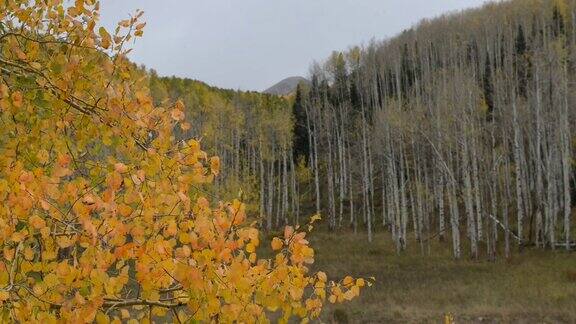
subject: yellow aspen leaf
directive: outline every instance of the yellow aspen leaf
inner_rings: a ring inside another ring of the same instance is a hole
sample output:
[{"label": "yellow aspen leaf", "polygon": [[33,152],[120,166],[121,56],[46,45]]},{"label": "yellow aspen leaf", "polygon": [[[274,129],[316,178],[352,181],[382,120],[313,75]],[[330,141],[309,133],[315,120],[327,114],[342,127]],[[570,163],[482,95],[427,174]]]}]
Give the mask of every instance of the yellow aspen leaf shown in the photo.
[{"label": "yellow aspen leaf", "polygon": [[180,232],[178,235],[178,240],[183,244],[188,244],[190,241],[190,236],[185,232]]},{"label": "yellow aspen leaf", "polygon": [[45,227],[46,227],[46,223],[44,219],[43,219],[37,215],[33,215],[29,218],[29,222],[31,226],[35,229],[39,230]]},{"label": "yellow aspen leaf", "polygon": [[192,153],[196,153],[200,151],[200,144],[197,140],[193,139],[192,139],[187,142],[189,148],[191,149]]},{"label": "yellow aspen leaf", "polygon": [[136,174],[139,180],[143,182],[145,181],[145,171],[143,170],[138,170]]},{"label": "yellow aspen leaf", "polygon": [[137,186],[141,185],[142,181],[140,179],[137,175],[138,174],[133,174],[129,177],[131,177],[131,179],[136,186]]},{"label": "yellow aspen leaf", "polygon": [[105,312],[100,311],[98,312],[97,313],[95,318],[97,324],[106,324],[110,323],[110,321],[109,316],[104,313]]},{"label": "yellow aspen leaf", "polygon": [[57,159],[58,165],[62,167],[62,168],[66,168],[70,163],[71,161],[71,157],[67,154],[60,154]]},{"label": "yellow aspen leaf", "polygon": [[255,245],[252,243],[248,243],[246,246],[246,251],[250,253],[254,253],[256,249]]},{"label": "yellow aspen leaf", "polygon": [[92,237],[92,243],[95,244],[98,235],[97,230],[95,226],[91,220],[87,219],[82,224],[84,228]]},{"label": "yellow aspen leaf", "polygon": [[347,286],[348,285],[352,284],[354,281],[354,279],[350,276],[346,276],[343,280],[343,285]]},{"label": "yellow aspen leaf", "polygon": [[185,106],[182,100],[177,100],[174,106],[175,108],[175,109],[183,111],[185,107]]},{"label": "yellow aspen leaf", "polygon": [[121,21],[117,24],[120,26],[126,28],[130,26],[130,20],[126,19]]},{"label": "yellow aspen leaf", "polygon": [[43,260],[48,261],[56,259],[57,255],[57,253],[55,250],[49,249],[51,250],[46,250],[42,251],[42,258]]},{"label": "yellow aspen leaf", "polygon": [[170,220],[166,228],[165,233],[166,236],[175,236],[178,232],[178,228],[176,223],[174,220]]},{"label": "yellow aspen leaf", "polygon": [[170,113],[172,119],[176,121],[179,121],[184,120],[185,116],[183,111],[178,109],[172,109]]},{"label": "yellow aspen leaf", "polygon": [[104,49],[108,49],[111,45],[111,37],[110,35],[104,27],[100,27],[99,30],[99,34],[101,38],[101,45]]},{"label": "yellow aspen leaf", "polygon": [[353,297],[356,297],[360,295],[360,287],[356,285],[355,285],[351,287],[350,291],[352,291],[353,295]]},{"label": "yellow aspen leaf", "polygon": [[312,224],[316,221],[321,220],[321,218],[320,214],[317,214],[313,215],[310,219],[310,224]]},{"label": "yellow aspen leaf", "polygon": [[82,202],[87,205],[90,205],[95,203],[95,199],[92,195],[88,194],[83,197]]},{"label": "yellow aspen leaf", "polygon": [[114,65],[111,60],[107,57],[105,57],[102,62],[102,66],[104,71],[108,74],[112,74],[114,71]]},{"label": "yellow aspen leaf", "polygon": [[41,296],[46,290],[46,288],[43,283],[40,283],[33,286],[33,292],[36,294],[34,295]]},{"label": "yellow aspen leaf", "polygon": [[29,261],[33,260],[35,255],[34,250],[30,247],[26,247],[24,250],[24,258]]},{"label": "yellow aspen leaf", "polygon": [[218,175],[220,171],[220,161],[219,157],[215,156],[210,159],[210,165],[211,171],[214,175]]},{"label": "yellow aspen leaf", "polygon": [[63,236],[61,236],[56,239],[56,241],[57,243],[60,248],[66,248],[70,247],[73,243],[73,242],[69,237]]},{"label": "yellow aspen leaf", "polygon": [[113,172],[109,174],[106,180],[107,183],[110,189],[114,190],[118,190],[122,184],[123,180],[123,178],[120,173],[116,172]]},{"label": "yellow aspen leaf", "polygon": [[50,228],[46,227],[45,227],[41,229],[40,230],[40,231],[42,238],[47,238],[50,234]]},{"label": "yellow aspen leaf", "polygon": [[301,289],[297,287],[292,287],[289,292],[293,300],[300,300],[303,295],[304,291]]},{"label": "yellow aspen leaf", "polygon": [[315,290],[315,293],[322,301],[326,299],[326,290],[323,288],[319,288]]},{"label": "yellow aspen leaf", "polygon": [[3,255],[6,260],[10,262],[12,261],[15,255],[16,250],[12,248],[4,247],[3,251]]},{"label": "yellow aspen leaf", "polygon": [[19,48],[15,48],[15,51],[14,51],[19,60],[23,60],[23,61],[27,59],[27,55],[20,49]]},{"label": "yellow aspen leaf", "polygon": [[304,245],[306,245],[309,243],[305,238],[306,233],[304,232],[300,232],[293,235],[292,240],[296,243]]},{"label": "yellow aspen leaf", "polygon": [[40,207],[46,211],[50,210],[50,205],[46,199],[42,199],[41,201],[40,199]]},{"label": "yellow aspen leaf", "polygon": [[118,207],[118,211],[121,216],[126,217],[130,216],[132,214],[133,210],[129,205],[124,204],[120,204]]},{"label": "yellow aspen leaf", "polygon": [[128,171],[128,167],[123,163],[119,163],[121,162],[114,164],[115,171],[119,172],[120,173],[124,173]]},{"label": "yellow aspen leaf", "polygon": [[47,150],[43,149],[42,149],[40,150],[39,150],[36,156],[41,164],[46,164],[49,160],[49,153]]},{"label": "yellow aspen leaf", "polygon": [[185,122],[180,124],[180,128],[184,131],[187,131],[191,129],[191,124],[187,122]]},{"label": "yellow aspen leaf", "polygon": [[283,246],[283,241],[276,237],[274,237],[271,243],[272,249],[275,251],[280,250]]},{"label": "yellow aspen leaf", "polygon": [[353,299],[355,296],[355,295],[354,291],[350,290],[346,291],[343,295],[344,299],[349,300],[349,301]]},{"label": "yellow aspen leaf", "polygon": [[2,83],[1,85],[0,83],[0,98],[5,98],[9,97],[9,89],[7,85]]},{"label": "yellow aspen leaf", "polygon": [[10,299],[10,293],[7,291],[3,289],[0,289],[0,302],[3,302]]},{"label": "yellow aspen leaf", "polygon": [[200,207],[204,208],[208,208],[209,207],[209,203],[207,199],[204,197],[200,197],[199,199],[198,197],[197,203]]},{"label": "yellow aspen leaf", "polygon": [[20,108],[22,105],[23,101],[23,97],[21,92],[20,91],[16,91],[12,93],[12,97],[11,95],[13,105],[17,108]]},{"label": "yellow aspen leaf", "polygon": [[123,308],[122,310],[121,308],[121,313],[122,319],[126,319],[130,318],[130,314],[128,310]]}]

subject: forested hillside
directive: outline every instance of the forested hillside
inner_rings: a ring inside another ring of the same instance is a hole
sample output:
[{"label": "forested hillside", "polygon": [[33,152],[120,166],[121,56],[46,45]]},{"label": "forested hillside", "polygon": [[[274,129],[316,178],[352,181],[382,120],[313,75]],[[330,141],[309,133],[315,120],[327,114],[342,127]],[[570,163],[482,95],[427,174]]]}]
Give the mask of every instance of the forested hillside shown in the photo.
[{"label": "forested hillside", "polygon": [[190,128],[178,132],[180,138],[201,138],[221,159],[227,173],[221,177],[215,194],[237,195],[240,191],[268,230],[287,224],[298,224],[302,210],[326,215],[328,227],[333,230],[346,227],[366,231],[370,241],[374,231],[390,230],[398,251],[405,250],[409,234],[423,247],[433,240],[451,240],[455,258],[461,257],[464,246],[473,259],[483,255],[493,260],[499,252],[509,257],[512,246],[576,249],[572,207],[574,200],[574,151],[576,46],[576,1],[517,0],[495,4],[422,22],[394,38],[334,53],[325,62],[312,65],[311,84],[301,83],[291,100],[264,94],[215,89],[196,81],[150,75],[150,87],[155,100],[183,98],[190,113],[187,117]]},{"label": "forested hillside", "polygon": [[275,84],[269,88],[263,91],[267,94],[282,95],[286,96],[288,95],[292,95],[295,91],[298,85],[301,83],[309,84],[308,80],[302,77],[289,77]]},{"label": "forested hillside", "polygon": [[159,103],[165,100],[171,101],[179,99],[187,106],[186,127],[175,130],[178,140],[198,139],[209,148],[209,152],[218,155],[224,170],[211,191],[218,198],[240,198],[247,202],[252,216],[259,216],[268,230],[290,223],[299,223],[299,213],[296,193],[298,175],[292,171],[297,169],[292,153],[292,135],[293,121],[290,102],[280,97],[253,92],[244,92],[214,88],[198,81],[173,77],[157,77],[153,71],[149,77],[151,95]]},{"label": "forested hillside", "polygon": [[315,179],[315,208],[326,215],[331,229],[350,225],[364,229],[371,241],[373,231],[382,227],[391,232],[398,251],[405,250],[409,235],[424,247],[433,239],[451,240],[455,257],[484,255],[492,259],[499,253],[509,256],[513,246],[574,249],[575,222],[571,208],[574,202],[574,163],[576,112],[576,0],[519,0],[487,5],[483,7],[422,22],[395,38],[335,53],[323,63],[313,65],[310,89],[300,89],[296,95],[295,158],[305,158]]}]

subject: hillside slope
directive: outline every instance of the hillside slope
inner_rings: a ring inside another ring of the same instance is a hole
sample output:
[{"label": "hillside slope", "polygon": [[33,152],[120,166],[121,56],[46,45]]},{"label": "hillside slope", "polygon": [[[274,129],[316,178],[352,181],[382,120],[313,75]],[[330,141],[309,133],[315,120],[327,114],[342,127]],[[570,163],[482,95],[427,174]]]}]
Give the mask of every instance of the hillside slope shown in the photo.
[{"label": "hillside slope", "polygon": [[292,94],[300,83],[304,83],[308,84],[310,82],[302,77],[296,76],[294,77],[290,77],[283,80],[277,83],[264,91],[264,93],[268,94],[285,96],[286,95]]},{"label": "hillside slope", "polygon": [[[269,215],[268,227],[279,223],[279,216],[272,218],[273,214],[278,215],[281,203],[274,199],[289,189],[290,197],[294,195],[294,189],[278,186],[269,189],[266,184],[280,184],[283,175],[292,175],[293,165],[291,157],[292,125],[292,116],[290,102],[281,96],[265,94],[251,91],[239,91],[212,87],[200,81],[175,77],[159,77],[152,73],[149,77],[149,87],[152,95],[156,102],[182,100],[186,108],[187,127],[174,130],[177,139],[198,138],[210,154],[219,156],[222,167],[222,171],[216,179],[217,185],[207,188],[220,198],[233,199],[238,198],[238,193],[242,191],[242,200],[247,203],[250,216]],[[285,206],[282,212],[296,218],[295,207],[291,206],[289,211]],[[266,210],[259,205],[266,200]],[[280,164],[283,168],[274,168]]]},{"label": "hillside slope", "polygon": [[[370,241],[374,231],[383,227],[392,233],[398,251],[405,251],[409,235],[413,235],[426,246],[433,239],[451,239],[455,258],[465,255],[494,259],[498,255],[510,256],[513,246],[569,249],[575,247],[575,221],[572,212],[575,191],[573,158],[575,154],[576,94],[576,0],[515,0],[488,4],[483,7],[424,21],[394,38],[335,54],[313,69],[311,86],[295,103],[305,113],[297,116],[297,137],[308,141],[295,151],[313,163],[315,207],[324,213],[332,230],[347,224],[364,227]],[[501,243],[505,245],[504,251],[498,250]]]}]

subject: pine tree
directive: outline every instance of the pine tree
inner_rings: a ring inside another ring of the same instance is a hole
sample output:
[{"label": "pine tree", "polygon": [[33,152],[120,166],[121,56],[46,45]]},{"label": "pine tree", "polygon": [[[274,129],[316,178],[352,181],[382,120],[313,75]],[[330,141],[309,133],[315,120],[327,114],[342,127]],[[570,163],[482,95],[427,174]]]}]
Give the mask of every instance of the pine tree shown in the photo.
[{"label": "pine tree", "polygon": [[293,155],[296,162],[303,157],[307,159],[310,153],[309,132],[308,134],[305,106],[306,95],[304,92],[306,91],[304,83],[300,83],[297,87],[292,108],[292,113],[294,125],[293,132]]}]

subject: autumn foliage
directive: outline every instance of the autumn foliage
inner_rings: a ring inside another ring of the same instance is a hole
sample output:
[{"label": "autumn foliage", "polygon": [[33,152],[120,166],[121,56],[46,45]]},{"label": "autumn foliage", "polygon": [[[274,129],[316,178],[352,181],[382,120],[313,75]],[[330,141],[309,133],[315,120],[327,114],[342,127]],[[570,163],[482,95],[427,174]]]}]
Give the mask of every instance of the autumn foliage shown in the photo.
[{"label": "autumn foliage", "polygon": [[298,228],[286,227],[283,236],[272,240],[271,247],[276,253],[272,259],[258,258],[259,232],[256,226],[248,223],[244,205],[241,201],[219,202],[201,191],[219,173],[220,161],[202,151],[198,140],[175,141],[174,128],[188,129],[190,125],[184,121],[185,107],[180,101],[164,107],[154,106],[144,82],[127,59],[127,44],[143,34],[142,11],[121,22],[114,32],[98,27],[99,2],[91,0],[76,0],[73,4],[60,0],[27,1],[0,0],[0,307],[1,321],[40,322],[101,322],[134,320],[147,321],[162,318],[173,321],[266,322],[271,313],[280,311],[284,321],[294,315],[304,320],[318,316],[325,301],[340,302],[356,297],[366,281],[347,277],[336,283],[329,280],[324,272],[310,272],[307,266],[314,261],[314,251]]}]

